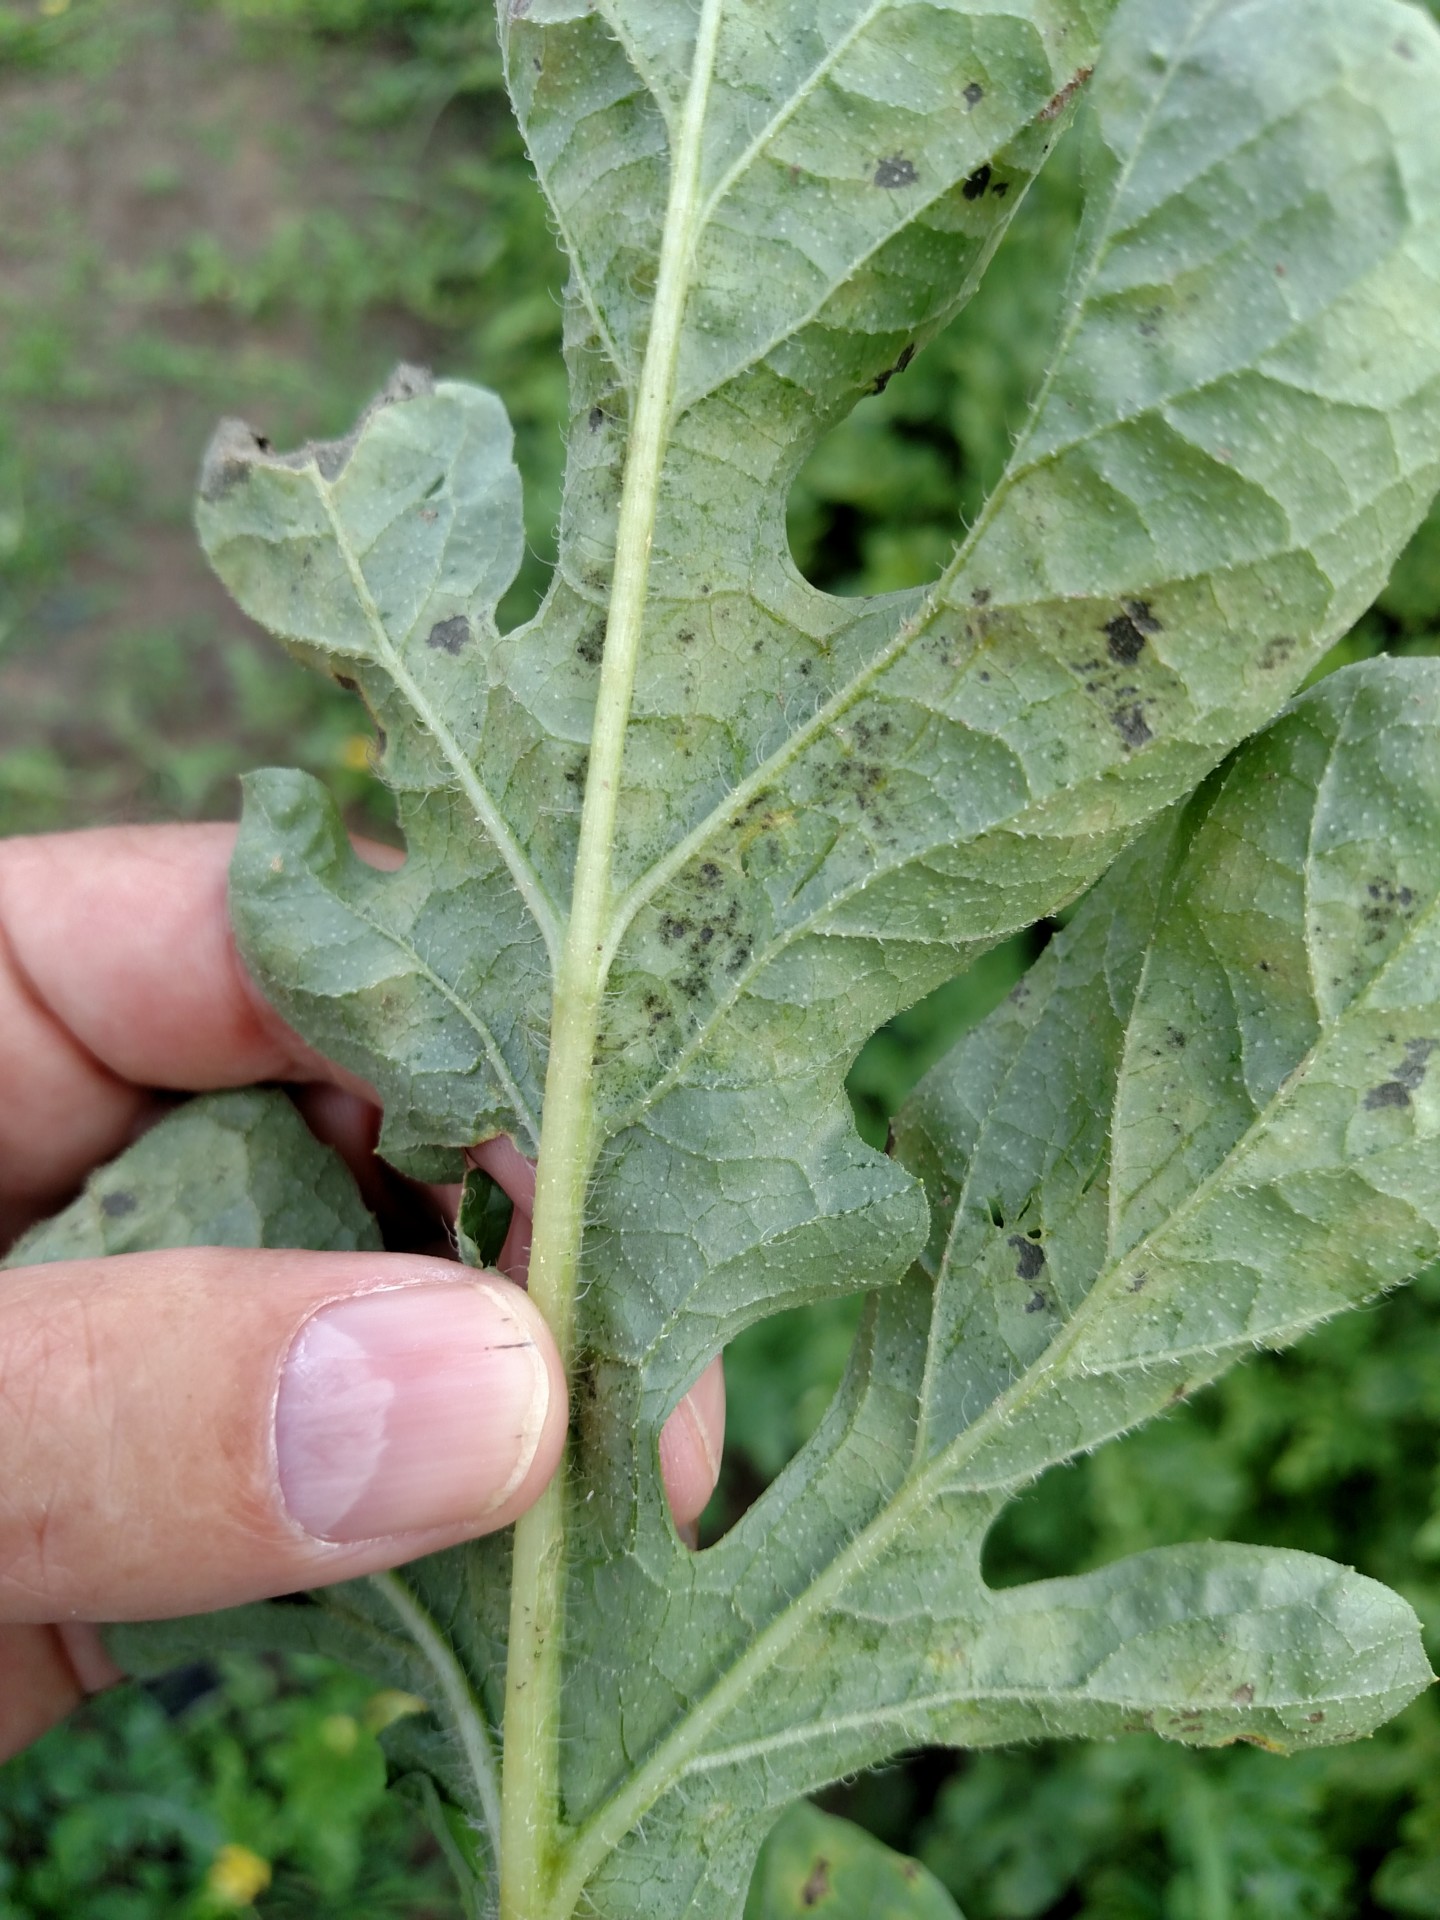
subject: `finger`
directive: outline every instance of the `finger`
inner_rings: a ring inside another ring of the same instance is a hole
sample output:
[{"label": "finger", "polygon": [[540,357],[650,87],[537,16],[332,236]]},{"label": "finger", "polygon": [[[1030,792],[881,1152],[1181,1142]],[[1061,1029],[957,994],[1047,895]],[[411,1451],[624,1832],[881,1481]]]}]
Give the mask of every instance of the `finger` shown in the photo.
[{"label": "finger", "polygon": [[688,1537],[710,1499],[718,1479],[725,1432],[725,1389],[722,1360],[717,1357],[705,1370],[666,1423],[659,1442],[662,1471],[677,1527]]},{"label": "finger", "polygon": [[0,1763],[18,1753],[73,1710],[87,1695],[117,1682],[124,1677],[105,1652],[97,1631],[88,1625],[73,1624],[68,1626],[0,1625]]},{"label": "finger", "polygon": [[504,1280],[417,1257],[191,1249],[22,1269],[0,1276],[0,1458],[23,1464],[0,1487],[0,1619],[25,1622],[168,1617],[353,1577],[509,1524],[538,1494],[558,1463],[566,1426],[565,1386],[553,1340],[527,1296]]},{"label": "finger", "polygon": [[11,1095],[0,1110],[0,1205],[44,1212],[73,1190],[87,1171],[125,1146],[153,1112],[152,1089],[203,1090],[277,1079],[349,1080],[310,1051],[264,1002],[239,962],[226,906],[226,874],[236,829],[204,825],[106,830],[0,841],[0,1083]]}]

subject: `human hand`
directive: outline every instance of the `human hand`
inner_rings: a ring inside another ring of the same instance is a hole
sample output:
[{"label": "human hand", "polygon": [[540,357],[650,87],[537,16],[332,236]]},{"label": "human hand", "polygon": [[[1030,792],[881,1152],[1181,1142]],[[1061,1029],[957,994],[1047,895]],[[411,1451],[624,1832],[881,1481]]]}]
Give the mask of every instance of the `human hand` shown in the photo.
[{"label": "human hand", "polygon": [[[536,1500],[560,1460],[567,1420],[565,1382],[550,1331],[518,1284],[421,1253],[350,1254],[200,1248],[17,1269],[0,1276],[0,1760],[19,1750],[91,1691],[120,1678],[90,1623],[198,1612],[370,1573],[507,1525]],[[0,841],[0,1246],[68,1200],[83,1180],[168,1108],[170,1095],[278,1080],[303,1086],[302,1109],[373,1187],[374,1109],[366,1090],[306,1048],[262,1000],[235,954],[224,897],[233,828],[208,826],[110,830]],[[660,1454],[676,1523],[691,1528],[712,1491],[723,1433],[723,1387],[717,1361],[669,1420]],[[517,1203],[501,1266],[523,1268],[534,1175],[505,1142],[475,1154]]]}]

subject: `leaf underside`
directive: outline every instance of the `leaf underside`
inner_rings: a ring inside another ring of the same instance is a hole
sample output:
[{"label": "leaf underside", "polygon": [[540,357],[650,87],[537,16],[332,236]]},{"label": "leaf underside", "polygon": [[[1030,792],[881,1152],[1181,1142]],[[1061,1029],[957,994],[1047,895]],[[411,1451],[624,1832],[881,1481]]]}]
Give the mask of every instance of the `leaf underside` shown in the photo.
[{"label": "leaf underside", "polygon": [[[1288,0],[829,1],[520,0],[500,20],[513,99],[572,266],[565,335],[573,404],[559,566],[537,619],[502,636],[494,613],[521,557],[520,486],[495,396],[404,370],[347,441],[280,457],[232,422],[207,457],[198,519],[208,553],[241,605],[317,666],[357,684],[375,714],[409,852],[392,874],[359,863],[322,789],[296,772],[253,776],[231,886],[241,949],[269,996],[309,1041],[380,1088],[388,1157],[416,1176],[454,1176],[462,1147],[499,1131],[535,1152],[612,596],[638,562],[618,504],[653,481],[643,613],[605,893],[601,1022],[586,1080],[591,1142],[567,1527],[559,1832],[548,1914],[736,1916],[776,1811],[826,1781],[924,1742],[976,1744],[1144,1728],[1196,1745],[1246,1739],[1283,1750],[1367,1733],[1429,1681],[1412,1613],[1370,1580],[1305,1555],[1229,1545],[1166,1549],[1077,1577],[995,1592],[980,1577],[981,1542],[1000,1507],[1039,1472],[1162,1410],[1237,1359],[1406,1278],[1440,1249],[1440,675],[1421,661],[1341,674],[1268,723],[1373,597],[1440,484],[1440,34],[1401,0],[1313,0],[1299,35]],[[809,449],[963,303],[1055,137],[1081,101],[1090,187],[1060,347],[1002,482],[932,588],[873,600],[831,598],[799,577],[784,542],[785,495]],[[449,1803],[481,1823],[504,1683],[506,1545],[492,1540],[407,1570],[403,1579],[234,1616],[248,1643],[321,1645],[431,1698],[439,1720],[401,1735]],[[658,1429],[705,1361],[760,1315],[857,1289],[873,1295],[845,1384],[816,1438],[721,1544],[696,1557],[675,1537],[657,1477]],[[916,1094],[887,1158],[860,1143],[842,1089],[868,1034],[1000,938],[1078,897],[1109,869],[1020,989]],[[150,1662],[227,1630],[200,1623],[126,1632],[126,1657]]]}]

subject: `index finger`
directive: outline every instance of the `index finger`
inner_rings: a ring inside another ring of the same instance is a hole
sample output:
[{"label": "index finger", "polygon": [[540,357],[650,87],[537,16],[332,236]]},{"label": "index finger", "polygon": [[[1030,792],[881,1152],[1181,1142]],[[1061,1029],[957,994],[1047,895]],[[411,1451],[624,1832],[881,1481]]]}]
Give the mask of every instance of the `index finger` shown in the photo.
[{"label": "index finger", "polygon": [[107,829],[0,840],[0,1146],[0,1223],[16,1225],[64,1200],[90,1170],[125,1146],[153,1108],[155,1092],[205,1091],[276,1079],[356,1083],[305,1046],[258,994],[236,951],[226,903],[226,877],[236,829],[228,824]]}]

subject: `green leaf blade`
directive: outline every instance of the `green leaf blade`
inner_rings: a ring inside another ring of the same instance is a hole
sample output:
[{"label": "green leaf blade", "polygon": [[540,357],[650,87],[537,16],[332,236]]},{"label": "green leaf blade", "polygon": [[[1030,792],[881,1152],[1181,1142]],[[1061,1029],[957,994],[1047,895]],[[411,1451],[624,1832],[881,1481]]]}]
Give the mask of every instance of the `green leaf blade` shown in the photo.
[{"label": "green leaf blade", "polygon": [[189,1246],[268,1247],[326,1247],[338,1251],[375,1251],[381,1246],[378,1230],[345,1166],[313,1137],[290,1101],[281,1093],[251,1089],[199,1096],[149,1129],[127,1152],[98,1171],[70,1207],[23,1235],[0,1263],[2,1268]]},{"label": "green leaf blade", "polygon": [[744,1909],[744,1920],[795,1920],[809,1912],[836,1920],[963,1920],[947,1892],[924,1867],[891,1851],[860,1828],[804,1804],[782,1817],[766,1842]]}]

